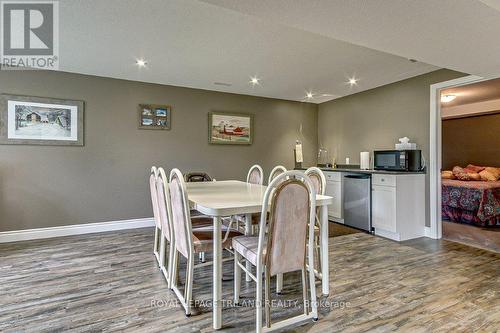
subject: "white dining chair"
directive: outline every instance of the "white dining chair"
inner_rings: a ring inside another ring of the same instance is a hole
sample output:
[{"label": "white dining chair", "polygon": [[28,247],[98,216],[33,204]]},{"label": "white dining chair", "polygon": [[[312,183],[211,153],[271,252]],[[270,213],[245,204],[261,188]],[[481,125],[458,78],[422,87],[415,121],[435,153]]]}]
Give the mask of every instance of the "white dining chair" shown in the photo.
[{"label": "white dining chair", "polygon": [[[185,174],[184,175],[184,179],[186,183],[195,182],[210,182],[214,180],[206,173],[204,172],[190,172]],[[193,216],[201,216],[204,215],[195,209],[191,208],[190,212],[192,217]]]},{"label": "white dining chair", "polygon": [[269,175],[268,184],[270,184],[274,178],[283,173],[287,171],[287,170],[284,166],[278,165],[279,166],[275,166],[271,171]]},{"label": "white dining chair", "polygon": [[160,255],[159,251],[161,234],[161,223],[159,215],[158,207],[157,188],[158,170],[156,166],[151,167],[150,175],[149,179],[150,193],[152,204],[153,216],[155,224],[154,242],[153,249],[153,253],[156,259],[159,266],[161,265]]},{"label": "white dining chair", "polygon": [[[171,288],[175,293],[183,307],[187,316],[190,316],[192,312],[192,302],[193,272],[194,268],[202,267],[210,265],[214,262],[207,262],[194,265],[194,257],[196,253],[211,251],[213,247],[213,226],[208,226],[201,228],[194,228],[190,213],[189,204],[186,190],[186,186],[181,172],[177,169],[173,169],[170,174],[170,202],[173,232],[174,251],[172,267],[172,277]],[[221,235],[223,248],[230,249],[232,238],[242,234],[231,227],[232,221],[228,226],[223,226]],[[187,262],[186,273],[186,280],[183,293],[179,290],[177,282],[178,272],[179,254],[186,258]],[[222,261],[233,260],[233,257],[223,259]]]},{"label": "white dining chair", "polygon": [[[320,242],[321,225],[319,219],[319,208],[317,208],[314,229],[314,250],[317,258],[318,268],[314,266],[314,272],[316,277],[321,280],[322,279],[321,268],[321,260],[322,256]],[[316,194],[324,195],[326,188],[326,179],[322,170],[317,167],[309,167],[304,173],[309,177],[313,184]],[[276,280],[276,290],[277,294],[281,294],[283,287],[283,275],[278,273]],[[309,269],[308,265],[305,266]]]},{"label": "white dining chair", "polygon": [[[313,248],[314,226],[316,211],[316,199],[314,186],[311,180],[301,171],[288,171],[276,177],[269,185],[265,192],[262,204],[259,236],[241,236],[233,238],[232,244],[234,251],[234,301],[237,305],[239,301],[241,282],[241,270],[245,271],[257,284],[256,293],[256,332],[268,331],[299,323],[310,318],[318,320],[314,272],[309,269],[309,286],[310,298],[307,294],[306,250],[309,266],[313,267]],[[270,277],[288,272],[301,271],[302,279],[304,313],[275,323],[271,323],[270,294]],[[255,276],[240,262],[242,258],[256,266],[256,272]],[[263,303],[265,308],[266,328],[262,324],[262,311]],[[264,273],[264,302],[262,302],[262,277]],[[269,210],[269,220],[265,218]],[[309,314],[309,304],[312,308]]]},{"label": "white dining chair", "polygon": [[160,254],[160,266],[162,273],[166,279],[168,288],[170,288],[172,279],[172,267],[174,250],[173,236],[171,212],[171,207],[168,203],[170,200],[168,178],[163,168],[159,166],[158,171],[157,183],[156,183],[158,203],[158,210],[161,227]]},{"label": "white dining chair", "polygon": [[262,185],[264,180],[264,173],[262,168],[260,165],[254,164],[249,170],[247,176],[247,180],[246,178],[247,183]]},{"label": "white dining chair", "polygon": [[[269,175],[268,184],[270,184],[274,178],[287,171],[287,170],[284,166],[278,165],[271,170],[271,171]],[[280,294],[282,289],[283,280],[283,276],[282,274],[278,274],[276,279],[277,289],[277,293]],[[252,228],[256,227],[260,221],[260,214],[256,214],[256,218],[252,220]]]},{"label": "white dining chair", "polygon": [[[255,163],[249,170],[247,175],[246,182],[252,184],[263,185],[264,179],[264,174],[263,170],[261,166]],[[245,215],[239,215],[232,216],[236,221],[236,228],[239,230],[244,230],[245,228],[246,219]],[[253,232],[253,226],[258,225],[260,218],[260,213],[255,214],[251,214],[251,226],[250,228],[252,234]],[[240,222],[244,226],[240,228]]]},{"label": "white dining chair", "polygon": [[[173,248],[174,244],[172,240],[173,236],[172,215],[170,201],[169,179],[162,167],[158,167],[157,170],[157,191],[158,211],[161,228],[160,248],[159,252],[161,270],[167,282],[169,288],[171,284],[172,276]],[[192,227],[195,229],[212,226],[213,222],[212,218],[206,216],[198,215],[191,218]]]},{"label": "white dining chair", "polygon": [[[304,172],[311,180],[313,184],[315,189],[315,193],[319,195],[324,195],[326,190],[326,178],[322,170],[316,167],[310,167]],[[322,280],[321,267],[321,259],[323,255],[321,252],[320,240],[321,228],[321,224],[319,218],[319,208],[317,208],[315,224],[315,232],[314,239],[315,249],[318,265],[318,269],[314,268],[315,276]]]}]

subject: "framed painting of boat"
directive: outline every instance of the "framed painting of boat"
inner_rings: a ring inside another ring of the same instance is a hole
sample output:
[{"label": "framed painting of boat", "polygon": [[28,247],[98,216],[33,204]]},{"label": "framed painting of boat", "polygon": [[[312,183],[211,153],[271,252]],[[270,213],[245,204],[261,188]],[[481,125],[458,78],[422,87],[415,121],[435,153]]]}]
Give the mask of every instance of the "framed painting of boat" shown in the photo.
[{"label": "framed painting of boat", "polygon": [[215,112],[209,112],[209,143],[214,144],[237,144],[250,145],[253,141],[253,114],[238,113],[220,112],[213,111]]}]

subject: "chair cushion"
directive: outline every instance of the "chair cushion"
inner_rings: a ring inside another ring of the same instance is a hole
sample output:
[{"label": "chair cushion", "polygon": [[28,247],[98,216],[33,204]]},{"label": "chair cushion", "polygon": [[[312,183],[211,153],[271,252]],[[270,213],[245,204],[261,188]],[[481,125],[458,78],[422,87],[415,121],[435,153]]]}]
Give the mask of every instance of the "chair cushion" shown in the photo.
[{"label": "chair cushion", "polygon": [[[247,260],[256,266],[257,262],[258,238],[257,236],[239,236],[232,239],[232,245],[233,249],[243,256]],[[264,243],[263,256],[263,261],[265,260],[266,248],[266,243]]]},{"label": "chair cushion", "polygon": [[[197,228],[192,230],[193,236],[193,244],[195,253],[202,252],[207,252],[212,250],[213,246],[213,226],[207,226],[205,227]],[[231,229],[228,237],[226,241],[222,245],[223,248],[228,248],[231,246],[233,237],[241,236],[243,234],[235,229]],[[226,234],[227,228],[226,226],[222,226],[222,230],[221,237],[223,241]]]}]

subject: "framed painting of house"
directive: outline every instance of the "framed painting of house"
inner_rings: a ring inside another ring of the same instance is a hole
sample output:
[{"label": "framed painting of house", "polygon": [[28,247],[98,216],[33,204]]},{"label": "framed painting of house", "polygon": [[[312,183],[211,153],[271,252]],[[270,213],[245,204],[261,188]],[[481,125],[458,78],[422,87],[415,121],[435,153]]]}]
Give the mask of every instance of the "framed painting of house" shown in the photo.
[{"label": "framed painting of house", "polygon": [[0,97],[0,144],[46,145],[59,145],[84,146],[84,101],[36,97],[2,94]]},{"label": "framed painting of house", "polygon": [[138,109],[139,119],[139,129],[147,129],[166,130],[170,130],[171,126],[171,107],[166,105],[146,104],[140,104]]},{"label": "framed painting of house", "polygon": [[214,144],[237,144],[250,145],[253,141],[253,114],[238,113],[220,112],[213,111],[215,112],[209,112],[209,143]]}]

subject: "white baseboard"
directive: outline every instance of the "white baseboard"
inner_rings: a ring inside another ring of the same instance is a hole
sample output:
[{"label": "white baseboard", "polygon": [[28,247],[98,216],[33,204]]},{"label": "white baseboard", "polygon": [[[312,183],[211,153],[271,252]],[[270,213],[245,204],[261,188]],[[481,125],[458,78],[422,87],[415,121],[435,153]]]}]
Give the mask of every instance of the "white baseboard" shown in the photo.
[{"label": "white baseboard", "polygon": [[141,218],[139,219],[135,219],[93,223],[64,226],[32,229],[10,231],[4,232],[0,232],[0,243],[12,242],[29,240],[49,238],[84,234],[120,230],[148,227],[154,227],[154,218]]},{"label": "white baseboard", "polygon": [[431,236],[431,228],[429,227],[424,227],[424,236],[430,238],[435,238]]},{"label": "white baseboard", "polygon": [[390,239],[396,241],[401,241],[400,235],[401,234],[392,232],[377,228],[375,228],[375,235]]}]

